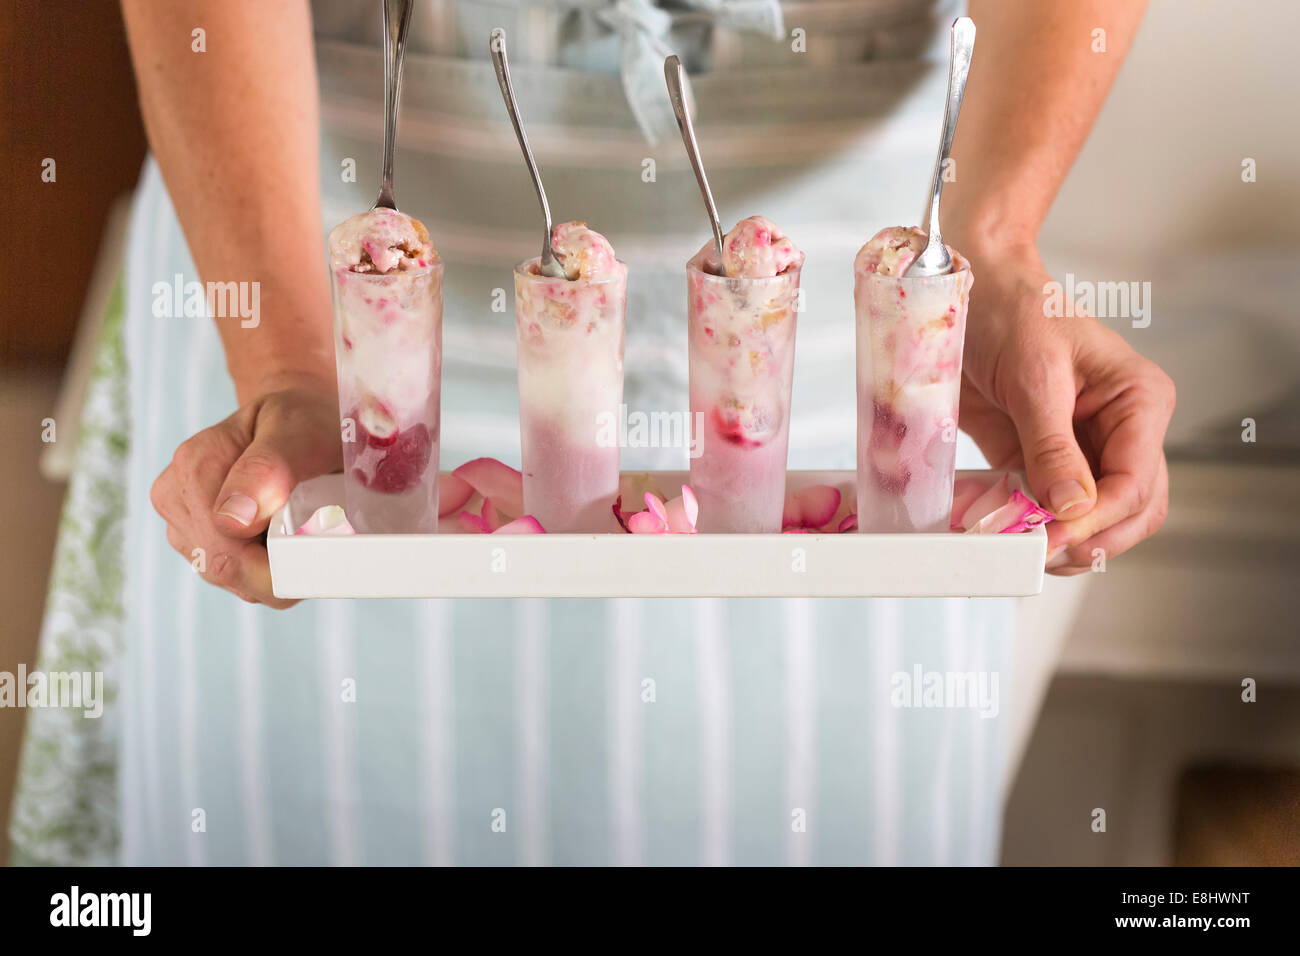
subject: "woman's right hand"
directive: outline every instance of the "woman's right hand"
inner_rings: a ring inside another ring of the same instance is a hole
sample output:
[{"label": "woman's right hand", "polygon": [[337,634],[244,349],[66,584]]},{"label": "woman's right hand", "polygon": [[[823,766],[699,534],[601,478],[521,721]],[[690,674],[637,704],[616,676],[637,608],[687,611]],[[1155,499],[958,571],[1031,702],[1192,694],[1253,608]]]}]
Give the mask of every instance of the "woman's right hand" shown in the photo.
[{"label": "woman's right hand", "polygon": [[337,470],[341,465],[340,422],[334,381],[315,378],[296,378],[276,384],[223,421],[192,436],[178,447],[171,463],[154,482],[150,501],[166,522],[168,543],[208,581],[247,601],[284,609],[297,602],[277,599],[272,592],[268,556],[263,537],[272,515],[283,506],[297,483]]}]

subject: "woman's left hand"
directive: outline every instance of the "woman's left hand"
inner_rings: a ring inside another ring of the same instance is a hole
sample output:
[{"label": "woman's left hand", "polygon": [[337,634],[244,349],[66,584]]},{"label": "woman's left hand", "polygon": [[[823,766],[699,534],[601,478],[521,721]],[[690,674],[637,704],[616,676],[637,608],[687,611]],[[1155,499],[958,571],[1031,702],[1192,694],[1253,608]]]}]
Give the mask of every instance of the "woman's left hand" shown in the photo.
[{"label": "woman's left hand", "polygon": [[1162,445],[1175,403],[1175,384],[1158,366],[1138,354],[1119,335],[1091,316],[1049,317],[1044,286],[1052,280],[1033,249],[1018,255],[972,259],[975,276],[967,325],[959,424],[971,436],[994,468],[1023,468],[1039,502],[1059,518],[1048,525],[1048,571],[1066,576],[1091,569],[1099,549],[1107,560],[1125,551],[1160,529],[1168,510],[1168,473]]}]

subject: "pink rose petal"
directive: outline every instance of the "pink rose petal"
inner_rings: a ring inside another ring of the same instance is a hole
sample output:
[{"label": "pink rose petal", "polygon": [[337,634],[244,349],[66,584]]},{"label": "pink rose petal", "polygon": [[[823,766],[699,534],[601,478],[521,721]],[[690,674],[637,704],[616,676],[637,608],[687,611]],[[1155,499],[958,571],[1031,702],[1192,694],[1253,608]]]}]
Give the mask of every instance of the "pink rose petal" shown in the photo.
[{"label": "pink rose petal", "polygon": [[841,533],[852,531],[856,531],[858,526],[857,515],[852,513],[845,516],[838,525],[837,531]]},{"label": "pink rose petal", "polygon": [[668,528],[671,533],[682,534],[697,534],[695,526],[688,518],[684,497],[676,497],[665,503],[665,508]]},{"label": "pink rose petal", "polygon": [[476,515],[468,511],[463,511],[456,517],[464,531],[468,533],[479,533],[486,534],[492,532],[487,523],[480,515]]},{"label": "pink rose petal", "polygon": [[682,485],[683,495],[665,502],[654,493],[647,491],[643,493],[647,507],[645,511],[630,513],[624,512],[621,506],[622,494],[616,501],[613,507],[614,516],[626,532],[641,534],[693,534],[697,533],[695,523],[698,516],[698,502],[689,486]]},{"label": "pink rose petal", "polygon": [[532,516],[525,515],[501,526],[492,533],[501,534],[525,534],[546,533],[540,523]]},{"label": "pink rose petal", "polygon": [[1000,533],[1001,529],[1015,522],[1022,509],[1015,502],[1008,502],[987,515],[964,533],[971,534],[993,534]]},{"label": "pink rose petal", "polygon": [[953,504],[950,515],[950,530],[964,530],[961,521],[969,507],[982,495],[989,485],[987,481],[979,478],[970,477],[958,479],[954,484]]},{"label": "pink rose petal", "polygon": [[990,534],[1023,532],[1055,519],[1052,515],[1019,490],[1014,490],[1006,503],[983,518],[965,533],[983,533]]},{"label": "pink rose petal", "polygon": [[802,508],[794,492],[787,489],[783,507],[782,522],[782,529],[802,527]]},{"label": "pink rose petal", "polygon": [[631,514],[622,510],[622,504],[623,498],[621,494],[617,496],[612,508],[613,514],[616,520],[624,532],[629,532],[627,521]]},{"label": "pink rose petal", "polygon": [[645,500],[648,510],[654,514],[666,527],[668,523],[668,518],[666,509],[663,501],[657,496],[650,492],[645,492]]},{"label": "pink rose petal", "polygon": [[840,506],[841,494],[837,488],[825,485],[814,485],[800,491],[796,496],[800,502],[805,526],[820,527],[830,521]]},{"label": "pink rose petal", "polygon": [[974,528],[980,520],[1005,504],[1009,501],[1010,493],[1007,476],[1003,475],[969,505],[963,514],[959,523],[960,527],[969,530]]},{"label": "pink rose petal", "polygon": [[483,457],[467,462],[454,470],[452,475],[467,482],[484,498],[491,498],[498,509],[511,518],[523,515],[522,473],[493,458]]},{"label": "pink rose petal", "polygon": [[1010,504],[1019,505],[1021,510],[1017,520],[1012,524],[1002,529],[999,533],[1019,533],[1049,522],[1055,520],[1055,516],[1039,505],[1019,490],[1013,490]]},{"label": "pink rose petal", "polygon": [[841,496],[839,506],[828,522],[821,526],[820,531],[827,533],[838,533],[845,519],[856,510],[856,484],[848,486],[843,485],[837,486]]},{"label": "pink rose petal", "polygon": [[474,488],[469,483],[453,474],[445,473],[439,476],[439,517],[444,517],[454,513],[466,504],[474,494]]},{"label": "pink rose petal", "polygon": [[841,494],[838,488],[826,485],[813,485],[787,495],[783,511],[782,527],[799,527],[819,529],[832,520],[841,503]]},{"label": "pink rose petal", "polygon": [[693,532],[698,527],[699,506],[698,501],[693,491],[689,485],[682,485],[682,499],[686,517]]},{"label": "pink rose petal", "polygon": [[356,534],[346,517],[344,510],[340,505],[328,505],[319,508],[296,530],[295,534],[322,536],[343,536]]},{"label": "pink rose petal", "polygon": [[489,533],[494,532],[504,525],[505,522],[498,512],[490,498],[484,498],[481,505],[480,516],[484,522],[487,528]]},{"label": "pink rose petal", "polygon": [[668,532],[667,524],[657,515],[651,511],[642,511],[629,516],[627,523],[629,532],[636,534],[663,534]]},{"label": "pink rose petal", "polygon": [[[631,502],[642,500],[648,500],[647,496],[654,496],[654,477],[648,473],[623,473],[620,479],[618,496],[613,504],[613,513],[616,520],[623,530],[631,533],[630,520],[637,512],[624,509],[624,501]],[[642,528],[646,527],[643,521]]]}]

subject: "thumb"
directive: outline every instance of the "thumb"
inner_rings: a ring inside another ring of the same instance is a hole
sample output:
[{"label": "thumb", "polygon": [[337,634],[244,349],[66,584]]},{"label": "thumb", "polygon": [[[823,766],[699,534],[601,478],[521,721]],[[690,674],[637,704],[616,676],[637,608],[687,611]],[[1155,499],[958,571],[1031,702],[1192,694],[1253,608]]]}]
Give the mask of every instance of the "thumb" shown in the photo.
[{"label": "thumb", "polygon": [[296,417],[265,409],[255,424],[253,439],[230,469],[216,498],[214,522],[220,530],[232,537],[251,538],[265,531],[274,513],[286,503],[290,494],[299,482],[328,472],[337,466],[338,444],[320,440],[319,429],[302,427],[304,423]]},{"label": "thumb", "polygon": [[1087,461],[1075,438],[1073,427],[1074,398],[1072,394],[1049,389],[1042,392],[1022,392],[1009,410],[1019,436],[1029,484],[1038,500],[1058,518],[1069,520],[1079,517],[1091,510],[1097,498],[1096,484]]},{"label": "thumb", "polygon": [[231,537],[251,538],[265,531],[273,514],[285,504],[295,484],[291,466],[267,439],[257,439],[249,446],[231,468],[216,499],[216,525]]}]

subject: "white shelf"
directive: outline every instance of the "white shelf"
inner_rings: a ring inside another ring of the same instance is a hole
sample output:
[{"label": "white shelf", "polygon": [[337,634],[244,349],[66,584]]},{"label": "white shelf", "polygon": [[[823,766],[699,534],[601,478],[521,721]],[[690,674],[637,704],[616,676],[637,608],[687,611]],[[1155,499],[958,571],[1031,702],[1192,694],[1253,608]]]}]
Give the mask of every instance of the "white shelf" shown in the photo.
[{"label": "white shelf", "polygon": [[[496,535],[457,533],[398,535],[307,536],[292,533],[319,506],[342,503],[342,475],[328,475],[301,484],[270,524],[268,543],[274,594],[281,598],[580,597],[679,597],[1020,596],[1037,594],[1042,587],[1047,534],[1042,526],[1021,534],[747,534],[686,535],[578,534]],[[853,496],[854,473],[803,471],[789,473],[790,488],[828,483]],[[684,472],[653,473],[660,489],[676,489],[687,480]]]}]

